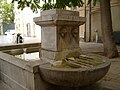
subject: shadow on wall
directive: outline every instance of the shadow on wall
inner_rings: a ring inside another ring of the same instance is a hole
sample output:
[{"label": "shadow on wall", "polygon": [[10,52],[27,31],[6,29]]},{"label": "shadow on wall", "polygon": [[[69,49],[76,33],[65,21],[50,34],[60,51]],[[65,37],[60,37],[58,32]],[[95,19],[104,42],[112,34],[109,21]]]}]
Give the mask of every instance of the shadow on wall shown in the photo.
[{"label": "shadow on wall", "polygon": [[119,45],[120,45],[120,31],[114,31],[114,35],[115,43]]},{"label": "shadow on wall", "polygon": [[4,32],[4,35],[7,30],[11,30],[15,29],[15,23],[7,24],[3,23],[3,34]]}]

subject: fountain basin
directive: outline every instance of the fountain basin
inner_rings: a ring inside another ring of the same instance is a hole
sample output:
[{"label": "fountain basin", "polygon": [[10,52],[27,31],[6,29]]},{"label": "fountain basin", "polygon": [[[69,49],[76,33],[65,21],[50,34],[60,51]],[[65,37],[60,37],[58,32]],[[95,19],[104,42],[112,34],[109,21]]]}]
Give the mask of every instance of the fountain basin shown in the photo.
[{"label": "fountain basin", "polygon": [[[96,82],[106,75],[106,74],[108,71],[110,67],[110,61],[108,60],[109,59],[103,56],[99,56],[101,57],[101,60],[105,63],[99,64],[101,65],[97,65],[93,67],[92,67],[85,69],[87,68],[52,68],[50,63],[47,63],[39,66],[40,70],[41,76],[43,79],[44,80],[49,83],[56,85],[64,86],[75,87],[84,86],[95,83]],[[90,56],[92,56],[95,54],[90,54]]]}]

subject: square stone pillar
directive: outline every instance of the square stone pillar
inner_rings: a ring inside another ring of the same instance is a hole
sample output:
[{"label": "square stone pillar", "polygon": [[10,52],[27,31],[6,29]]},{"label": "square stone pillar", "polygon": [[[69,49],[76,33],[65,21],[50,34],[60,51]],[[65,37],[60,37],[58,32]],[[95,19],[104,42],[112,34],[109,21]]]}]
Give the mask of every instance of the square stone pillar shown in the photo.
[{"label": "square stone pillar", "polygon": [[58,60],[66,57],[69,53],[76,52],[80,52],[79,45],[79,25],[80,25],[84,24],[85,20],[85,18],[81,17],[79,17],[79,12],[73,11],[64,10],[58,9],[53,9],[51,10],[47,10],[42,12],[40,17],[38,17],[34,18],[34,22],[39,25],[41,26],[41,52],[41,58],[53,60]]}]

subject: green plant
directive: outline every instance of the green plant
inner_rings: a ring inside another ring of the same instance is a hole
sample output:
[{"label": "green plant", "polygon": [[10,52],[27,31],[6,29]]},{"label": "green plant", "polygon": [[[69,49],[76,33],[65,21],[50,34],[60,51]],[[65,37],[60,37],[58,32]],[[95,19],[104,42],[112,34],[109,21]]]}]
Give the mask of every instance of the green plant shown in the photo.
[{"label": "green plant", "polygon": [[39,8],[40,10],[40,6],[39,3],[40,5],[40,0],[12,0],[12,4],[13,3],[16,1],[18,4],[18,9],[21,9],[22,10],[26,7],[30,7],[32,11],[33,9],[33,12],[37,12],[38,10]]},{"label": "green plant", "polygon": [[8,4],[7,1],[0,0],[0,11],[1,17],[3,21],[3,23],[7,23],[8,24],[13,22],[14,20],[14,4],[12,3]]},{"label": "green plant", "polygon": [[32,11],[33,9],[33,12],[37,12],[39,8],[40,9],[45,10],[56,8],[61,9],[65,9],[67,7],[74,7],[79,6],[77,7],[82,7],[84,3],[82,0],[55,0],[57,1],[51,0],[41,0],[44,2],[43,6],[40,7],[40,0],[12,0],[12,2],[13,2],[17,1],[18,3],[18,9],[21,9],[22,10],[26,7],[30,7]]}]

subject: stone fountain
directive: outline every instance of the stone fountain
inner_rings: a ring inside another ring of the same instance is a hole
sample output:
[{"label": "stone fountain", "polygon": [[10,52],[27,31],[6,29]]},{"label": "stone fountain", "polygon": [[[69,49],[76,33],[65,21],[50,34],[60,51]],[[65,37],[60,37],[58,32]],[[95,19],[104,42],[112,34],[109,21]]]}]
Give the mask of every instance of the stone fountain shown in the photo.
[{"label": "stone fountain", "polygon": [[[40,72],[40,74],[44,81],[54,85],[60,86],[71,87],[77,87],[84,86],[95,83],[103,77],[104,77],[107,72],[108,72],[110,65],[108,58],[101,56],[93,54],[83,54],[79,46],[79,26],[85,23],[85,18],[83,17],[79,17],[79,12],[73,11],[63,10],[57,9],[53,9],[51,10],[47,10],[42,12],[40,17],[38,17],[34,18],[34,22],[38,25],[40,25],[42,30],[41,39],[41,44],[40,57],[43,62],[45,61],[45,63],[39,66]],[[68,90],[70,89],[65,89]]]}]

